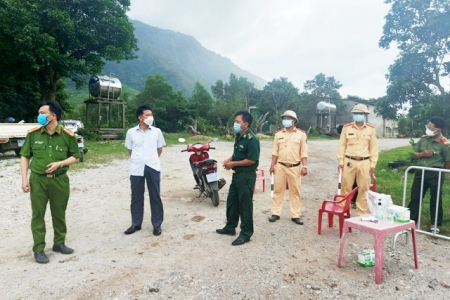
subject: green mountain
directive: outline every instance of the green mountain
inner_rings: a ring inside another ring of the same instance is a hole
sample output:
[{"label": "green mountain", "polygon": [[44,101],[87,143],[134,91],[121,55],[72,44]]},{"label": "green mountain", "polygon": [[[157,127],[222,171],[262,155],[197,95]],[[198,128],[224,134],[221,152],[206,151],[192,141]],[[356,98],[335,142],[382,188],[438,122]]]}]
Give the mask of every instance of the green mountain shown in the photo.
[{"label": "green mountain", "polygon": [[113,74],[119,78],[122,83],[138,90],[142,90],[149,75],[160,73],[165,75],[165,79],[176,89],[182,90],[186,96],[191,96],[196,80],[200,81],[209,91],[211,86],[215,84],[218,79],[228,83],[231,72],[239,77],[244,77],[255,84],[255,87],[262,88],[266,83],[266,81],[240,68],[229,59],[221,56],[205,48],[196,40],[191,36],[176,32],[151,26],[138,21],[131,21],[135,28],[135,35],[138,40],[139,51],[137,59],[129,61],[122,61],[121,63],[111,62],[107,62],[102,73],[106,75]]}]

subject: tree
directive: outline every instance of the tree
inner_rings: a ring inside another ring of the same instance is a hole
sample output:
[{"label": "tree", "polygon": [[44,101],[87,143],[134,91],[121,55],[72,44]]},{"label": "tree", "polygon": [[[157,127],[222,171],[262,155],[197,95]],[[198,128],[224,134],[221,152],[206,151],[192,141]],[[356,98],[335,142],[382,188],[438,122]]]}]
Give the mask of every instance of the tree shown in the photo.
[{"label": "tree", "polygon": [[320,73],[314,77],[314,79],[306,81],[304,85],[305,92],[300,95],[302,100],[305,104],[304,114],[311,115],[315,115],[316,111],[317,103],[321,101],[329,102],[336,105],[336,114],[340,114],[344,113],[345,106],[343,102],[342,98],[338,90],[342,87],[342,84],[333,77],[326,77],[326,74]]},{"label": "tree", "polygon": [[304,103],[300,100],[299,91],[287,78],[282,77],[279,79],[274,79],[264,87],[260,99],[257,104],[258,110],[261,112],[269,112],[268,119],[271,123],[281,125],[281,114],[286,110],[295,110],[299,119],[304,111]]},{"label": "tree", "polygon": [[181,91],[174,91],[171,85],[167,82],[162,74],[155,74],[148,77],[144,90],[137,96],[134,102],[134,109],[143,104],[148,104],[152,107],[156,125],[162,130],[166,132],[179,132],[185,130],[190,118],[192,112],[188,107],[187,99],[183,95]]},{"label": "tree", "polygon": [[343,85],[333,77],[326,77],[326,74],[320,73],[315,76],[313,80],[309,80],[305,82],[304,86],[304,90],[308,93],[318,98],[341,98],[338,91]]},{"label": "tree", "polygon": [[99,0],[95,1],[81,0],[69,0],[65,1],[53,0],[0,0],[0,38],[2,42],[1,50],[7,53],[6,59],[2,64],[2,71],[8,73],[3,76],[20,73],[17,69],[26,71],[30,75],[26,79],[38,83],[41,100],[55,100],[58,83],[59,79],[70,78],[80,87],[86,82],[85,75],[99,73],[104,65],[104,60],[113,60],[117,61],[135,58],[134,52],[138,50],[133,27],[126,15],[130,4],[130,0]]},{"label": "tree", "polygon": [[211,111],[214,101],[212,97],[201,83],[197,81],[194,88],[190,101],[190,105],[194,113],[193,118],[198,116],[206,119],[210,115]]},{"label": "tree", "polygon": [[385,18],[386,22],[383,28],[383,34],[378,45],[385,49],[389,49],[391,44],[395,42],[400,52],[394,64],[390,66],[388,76],[387,101],[391,102],[392,107],[396,107],[408,101],[414,106],[433,94],[443,95],[446,93],[441,81],[443,77],[448,77],[450,70],[450,60],[448,55],[450,51],[450,3],[446,0],[386,0],[385,2],[393,5]]},{"label": "tree", "polygon": [[229,82],[224,84],[222,80],[218,80],[215,85],[210,88],[215,98],[215,103],[212,110],[211,119],[215,120],[220,119],[222,123],[225,127],[229,127],[234,121],[234,114],[240,110],[248,110],[250,106],[255,105],[259,96],[258,92],[253,83],[249,82],[247,78],[241,77],[238,78],[235,74],[230,74]]},{"label": "tree", "polygon": [[375,107],[374,112],[378,115],[382,115],[383,119],[390,120],[396,120],[397,118],[397,110],[398,112],[401,108],[401,104],[400,103],[396,103],[390,100],[387,96],[383,96],[383,97],[378,98],[375,103]]}]

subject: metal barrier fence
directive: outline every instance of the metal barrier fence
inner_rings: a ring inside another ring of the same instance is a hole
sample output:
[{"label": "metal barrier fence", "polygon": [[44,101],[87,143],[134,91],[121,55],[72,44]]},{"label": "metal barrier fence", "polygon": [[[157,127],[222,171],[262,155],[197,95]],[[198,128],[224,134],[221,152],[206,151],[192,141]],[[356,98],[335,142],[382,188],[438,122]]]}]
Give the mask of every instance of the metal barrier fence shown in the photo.
[{"label": "metal barrier fence", "polygon": [[[406,193],[408,178],[409,171],[415,169],[422,170],[421,186],[419,195],[423,195],[424,175],[426,171],[439,172],[438,181],[438,186],[437,191],[436,202],[435,219],[433,223],[437,228],[437,223],[439,204],[440,198],[439,200],[439,195],[441,191],[441,185],[442,173],[450,173],[450,169],[440,169],[436,168],[413,166],[409,166],[405,171],[403,193],[403,197],[402,206],[405,207],[406,199]],[[435,237],[438,237],[444,239],[450,240],[450,237],[436,233],[433,233],[426,231],[420,229],[421,214],[422,210],[423,197],[421,196],[420,199],[420,204],[419,208],[418,221],[416,225],[417,229],[415,231]],[[430,192],[430,202],[432,201]]]}]

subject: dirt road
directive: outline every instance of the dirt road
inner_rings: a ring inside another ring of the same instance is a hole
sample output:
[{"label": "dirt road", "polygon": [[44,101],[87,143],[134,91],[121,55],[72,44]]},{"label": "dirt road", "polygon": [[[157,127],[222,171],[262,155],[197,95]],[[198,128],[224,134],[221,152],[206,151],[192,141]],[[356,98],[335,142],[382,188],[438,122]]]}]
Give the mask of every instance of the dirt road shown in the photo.
[{"label": "dirt road", "polygon": [[[270,141],[262,141],[260,167],[266,171],[267,185],[264,194],[258,181],[254,202],[255,233],[250,243],[236,247],[231,246],[234,237],[217,235],[214,230],[225,225],[225,201],[229,184],[220,192],[221,202],[220,207],[213,207],[209,199],[197,196],[188,163],[188,153],[179,153],[184,146],[166,147],[162,155],[162,196],[165,212],[162,236],[152,236],[148,201],[146,199],[144,229],[127,237],[122,232],[130,226],[129,204],[130,200],[128,161],[114,161],[98,168],[71,172],[71,196],[67,212],[68,233],[66,244],[75,249],[75,254],[68,256],[51,252],[53,234],[49,213],[47,217],[47,253],[51,262],[45,266],[35,263],[31,252],[30,212],[29,195],[22,194],[18,158],[0,159],[0,183],[1,189],[0,232],[1,236],[0,253],[0,299],[276,299],[389,299],[400,297],[405,299],[446,298],[450,289],[449,243],[419,235],[420,270],[414,269],[411,244],[400,241],[395,251],[390,248],[392,236],[386,240],[383,285],[374,284],[374,268],[361,268],[356,262],[356,252],[373,247],[372,236],[356,231],[348,236],[342,268],[336,268],[339,240],[338,229],[324,227],[322,235],[317,235],[317,211],[323,199],[331,197],[337,191],[337,141],[309,141],[309,175],[303,179],[302,190],[304,227],[291,223],[286,200],[280,221],[271,224],[267,221],[270,211],[270,181],[268,173],[272,145]],[[221,161],[232,154],[232,143],[217,142],[215,151],[211,151],[211,157]],[[408,144],[408,139],[379,140],[381,150]],[[231,173],[221,169],[218,173],[230,183]]]}]

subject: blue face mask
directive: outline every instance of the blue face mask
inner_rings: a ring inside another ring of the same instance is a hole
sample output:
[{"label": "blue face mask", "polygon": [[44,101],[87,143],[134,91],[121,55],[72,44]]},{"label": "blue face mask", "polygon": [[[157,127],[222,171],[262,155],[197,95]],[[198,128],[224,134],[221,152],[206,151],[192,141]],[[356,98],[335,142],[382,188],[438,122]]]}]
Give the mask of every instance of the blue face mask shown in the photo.
[{"label": "blue face mask", "polygon": [[354,114],[353,117],[354,121],[357,122],[364,122],[365,120],[365,116],[360,114]]},{"label": "blue face mask", "polygon": [[293,121],[291,120],[282,120],[282,125],[287,128],[292,126]]},{"label": "blue face mask", "polygon": [[45,126],[51,121],[49,121],[47,119],[48,116],[45,114],[39,114],[37,118],[37,121],[40,125]]},{"label": "blue face mask", "polygon": [[241,126],[239,125],[241,124],[234,123],[234,124],[233,128],[236,133],[240,133],[242,130]]}]

